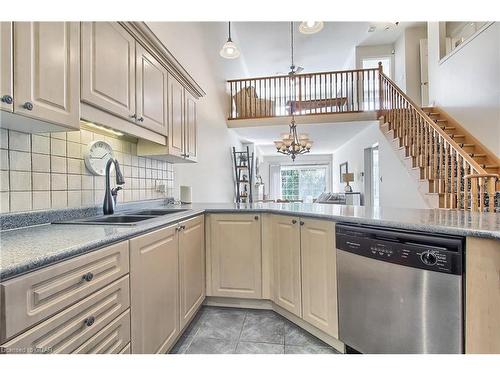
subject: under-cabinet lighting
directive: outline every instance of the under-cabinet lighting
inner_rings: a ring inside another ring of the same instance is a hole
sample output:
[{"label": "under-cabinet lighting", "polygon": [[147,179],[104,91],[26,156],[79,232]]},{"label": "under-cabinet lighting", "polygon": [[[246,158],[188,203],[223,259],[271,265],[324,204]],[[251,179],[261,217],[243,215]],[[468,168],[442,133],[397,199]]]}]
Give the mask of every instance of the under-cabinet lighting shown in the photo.
[{"label": "under-cabinet lighting", "polygon": [[107,127],[95,124],[91,122],[84,122],[85,126],[98,130],[109,133],[116,136],[124,136],[124,134],[120,132]]}]

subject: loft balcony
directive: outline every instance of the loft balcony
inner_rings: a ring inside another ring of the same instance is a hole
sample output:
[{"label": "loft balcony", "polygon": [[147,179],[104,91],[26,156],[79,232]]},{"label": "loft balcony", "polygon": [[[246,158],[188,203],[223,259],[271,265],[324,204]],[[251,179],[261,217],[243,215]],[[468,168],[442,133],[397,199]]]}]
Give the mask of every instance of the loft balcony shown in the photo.
[{"label": "loft balcony", "polygon": [[227,88],[230,100],[228,122],[228,127],[236,127],[287,124],[292,114],[305,123],[338,122],[352,121],[375,120],[381,107],[380,74],[382,67],[378,68],[312,73],[229,80]]}]

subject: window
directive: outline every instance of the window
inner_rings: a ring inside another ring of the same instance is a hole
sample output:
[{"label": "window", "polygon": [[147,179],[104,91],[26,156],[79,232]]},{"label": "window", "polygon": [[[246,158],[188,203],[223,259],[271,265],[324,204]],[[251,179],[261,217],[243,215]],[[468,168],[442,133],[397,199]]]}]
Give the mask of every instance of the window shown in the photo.
[{"label": "window", "polygon": [[281,166],[281,199],[294,200],[312,201],[312,199],[317,197],[323,192],[327,190],[327,179],[328,165],[303,165],[299,166]]},{"label": "window", "polygon": [[365,69],[369,69],[378,68],[378,63],[382,61],[382,66],[384,74],[386,74],[389,78],[393,78],[392,77],[391,71],[392,73],[391,64],[391,57],[374,57],[376,58],[370,57],[372,58],[366,58],[362,60],[362,68]]}]

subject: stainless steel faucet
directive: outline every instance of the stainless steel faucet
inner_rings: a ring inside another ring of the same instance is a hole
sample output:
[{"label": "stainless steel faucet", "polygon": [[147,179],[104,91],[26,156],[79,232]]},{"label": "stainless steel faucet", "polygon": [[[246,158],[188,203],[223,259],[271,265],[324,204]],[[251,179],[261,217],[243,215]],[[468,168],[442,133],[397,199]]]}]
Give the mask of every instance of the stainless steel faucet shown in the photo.
[{"label": "stainless steel faucet", "polygon": [[122,188],[119,186],[112,189],[110,187],[110,173],[111,165],[113,164],[115,165],[116,179],[116,185],[123,185],[125,183],[124,178],[121,172],[119,164],[117,160],[112,158],[107,161],[105,172],[105,177],[106,181],[105,194],[103,206],[103,211],[104,215],[113,214],[115,208],[116,202],[116,198],[118,191]]}]

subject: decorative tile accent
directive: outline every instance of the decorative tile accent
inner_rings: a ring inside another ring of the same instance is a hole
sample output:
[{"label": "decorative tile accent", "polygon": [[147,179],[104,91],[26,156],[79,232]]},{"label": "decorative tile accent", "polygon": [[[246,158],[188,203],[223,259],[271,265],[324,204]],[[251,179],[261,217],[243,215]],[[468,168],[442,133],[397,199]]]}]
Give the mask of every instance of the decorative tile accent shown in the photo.
[{"label": "decorative tile accent", "polygon": [[[88,144],[97,139],[105,140],[112,145],[116,158],[119,162],[126,182],[118,196],[118,202],[130,202],[138,200],[163,198],[173,196],[174,181],[173,164],[137,156],[137,145],[129,140],[105,136],[86,130],[41,134],[29,134],[0,128],[0,193],[0,212],[8,212],[54,208],[77,207],[102,204],[105,184],[104,176],[92,176],[85,166],[83,156]],[[114,175],[111,182],[114,186]]]}]

